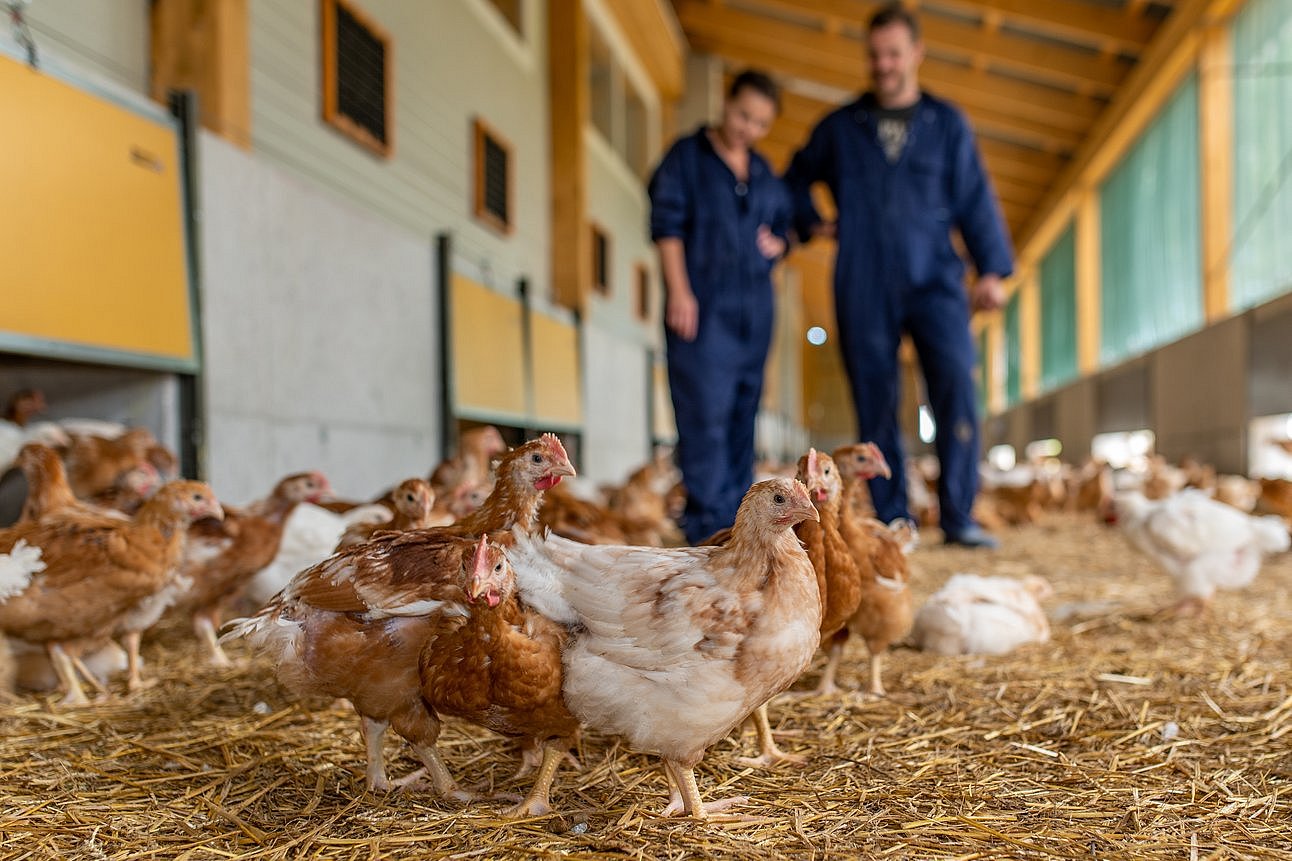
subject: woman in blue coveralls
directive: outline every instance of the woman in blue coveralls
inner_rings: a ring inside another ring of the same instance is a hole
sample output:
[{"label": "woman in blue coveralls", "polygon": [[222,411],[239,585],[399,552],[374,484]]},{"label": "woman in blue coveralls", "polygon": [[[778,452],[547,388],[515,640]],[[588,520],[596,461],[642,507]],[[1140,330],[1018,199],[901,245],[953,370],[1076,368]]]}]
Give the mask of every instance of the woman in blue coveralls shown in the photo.
[{"label": "woman in blue coveralls", "polygon": [[[892,469],[891,479],[871,479],[870,492],[879,518],[909,517],[897,412],[900,399],[897,357],[902,331],[910,333],[922,367],[937,428],[936,447],[941,466],[939,489],[941,526],[948,542],[974,547],[994,547],[996,543],[970,516],[978,481],[979,433],[973,378],[975,351],[969,327],[970,310],[993,310],[1004,301],[1002,279],[1012,274],[1013,260],[1008,234],[969,126],[956,107],[921,90],[917,72],[924,55],[918,20],[898,2],[884,5],[869,21],[867,40],[873,89],[823,118],[784,178],[795,202],[797,227],[803,235],[837,235],[834,293],[841,348],[852,388],[860,439],[876,441]],[[828,184],[839,211],[836,225],[824,225],[810,199],[810,186],[819,180]],[[964,282],[965,268],[951,241],[952,229],[959,230],[978,274],[967,295]]]},{"label": "woman in blue coveralls", "polygon": [[651,235],[657,246],[666,290],[666,341],[669,380],[678,434],[677,457],[688,496],[682,527],[689,542],[696,543],[733,523],[738,504],[753,480],[755,426],[773,325],[772,267],[786,250],[791,211],[788,194],[764,158],[751,147],[767,133],[779,109],[779,92],[769,77],[751,69],[734,78],[724,102],[721,123],[680,138],[666,154],[650,181]]}]

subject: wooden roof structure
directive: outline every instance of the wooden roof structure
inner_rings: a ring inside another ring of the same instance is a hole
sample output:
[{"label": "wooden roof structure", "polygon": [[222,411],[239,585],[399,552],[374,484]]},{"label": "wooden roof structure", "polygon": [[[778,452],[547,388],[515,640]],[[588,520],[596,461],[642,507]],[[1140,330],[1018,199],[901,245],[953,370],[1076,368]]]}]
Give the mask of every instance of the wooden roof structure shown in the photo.
[{"label": "wooden roof structure", "polygon": [[[1012,234],[1017,241],[1036,217],[1049,192],[1173,10],[1173,0],[922,0],[916,4],[927,48],[920,84],[962,107],[972,123]],[[730,73],[746,66],[759,66],[776,76],[786,91],[783,113],[761,148],[782,168],[824,113],[852,98],[866,86],[865,23],[880,4],[866,0],[672,0],[692,50],[720,57]]]}]

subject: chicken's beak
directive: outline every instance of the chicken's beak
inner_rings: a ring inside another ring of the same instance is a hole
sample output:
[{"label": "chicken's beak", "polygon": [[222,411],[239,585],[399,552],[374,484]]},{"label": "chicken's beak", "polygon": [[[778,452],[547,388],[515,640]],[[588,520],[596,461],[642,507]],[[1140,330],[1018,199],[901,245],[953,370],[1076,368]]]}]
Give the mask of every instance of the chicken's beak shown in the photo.
[{"label": "chicken's beak", "polygon": [[221,521],[225,520],[225,514],[223,509],[217,501],[211,500],[203,515]]},{"label": "chicken's beak", "polygon": [[884,456],[877,445],[871,444],[869,447],[868,456],[873,464],[871,477],[876,477],[881,476],[886,479],[891,479],[891,469]]},{"label": "chicken's beak", "polygon": [[790,508],[790,512],[795,515],[803,515],[803,519],[809,519],[820,522],[820,515],[816,508],[812,503],[805,489],[800,489],[800,492],[795,495],[794,505]]},{"label": "chicken's beak", "polygon": [[549,473],[549,475],[567,477],[573,477],[577,474],[575,469],[566,458],[562,463],[556,465]]}]

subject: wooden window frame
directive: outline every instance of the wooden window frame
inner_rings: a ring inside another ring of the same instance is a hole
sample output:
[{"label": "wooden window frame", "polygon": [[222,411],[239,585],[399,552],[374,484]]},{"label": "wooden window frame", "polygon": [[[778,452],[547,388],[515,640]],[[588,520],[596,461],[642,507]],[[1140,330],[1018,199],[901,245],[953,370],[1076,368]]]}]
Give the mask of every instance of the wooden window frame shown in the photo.
[{"label": "wooden window frame", "polygon": [[[348,0],[320,0],[322,85],[323,102],[322,107],[323,120],[356,143],[383,159],[391,159],[394,149],[393,93],[393,75],[392,46],[389,34],[369,15]],[[382,44],[386,142],[380,141],[368,130],[340,111],[338,103],[337,34],[337,20],[336,9],[341,6],[378,41]]]},{"label": "wooden window frame", "polygon": [[635,312],[638,319],[645,323],[649,323],[652,318],[653,304],[651,300],[653,291],[652,286],[651,272],[649,267],[646,263],[639,261],[635,264],[635,288],[637,292],[635,299]]},{"label": "wooden window frame", "polygon": [[[591,220],[588,225],[590,238],[590,250],[592,255],[590,271],[591,289],[607,299],[612,296],[612,279],[613,243],[611,234],[603,226]],[[598,278],[598,237],[604,238],[604,244],[605,252],[602,258],[605,274],[603,279]]]},{"label": "wooden window frame", "polygon": [[[510,142],[477,116],[473,121],[474,193],[473,214],[476,219],[502,235],[510,235],[514,230],[515,215],[514,202],[514,150]],[[506,153],[507,168],[506,185],[506,208],[508,216],[507,220],[500,218],[486,207],[485,192],[485,144],[487,138]]]}]

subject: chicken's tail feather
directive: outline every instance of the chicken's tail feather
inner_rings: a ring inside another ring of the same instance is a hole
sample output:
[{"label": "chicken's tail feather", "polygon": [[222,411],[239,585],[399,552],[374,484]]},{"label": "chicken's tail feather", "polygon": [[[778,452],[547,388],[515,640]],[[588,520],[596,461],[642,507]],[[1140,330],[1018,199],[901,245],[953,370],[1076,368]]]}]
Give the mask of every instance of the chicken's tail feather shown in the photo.
[{"label": "chicken's tail feather", "polygon": [[563,571],[544,551],[544,537],[527,535],[521,529],[514,529],[515,540],[512,546],[506,549],[506,554],[515,573],[518,591],[525,603],[546,617],[561,624],[572,625],[579,623],[580,619],[574,608],[564,596],[562,587]]},{"label": "chicken's tail feather", "polygon": [[1270,515],[1256,519],[1254,526],[1258,547],[1265,553],[1277,553],[1287,551],[1292,544],[1292,537],[1289,533],[1287,522],[1277,515]]},{"label": "chicken's tail feather", "polygon": [[0,602],[26,590],[30,583],[33,575],[45,569],[47,564],[42,560],[42,548],[28,545],[25,539],[19,539],[7,554],[0,554]]}]

